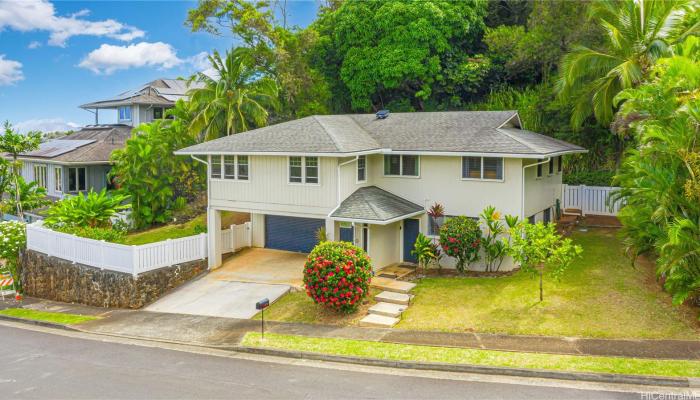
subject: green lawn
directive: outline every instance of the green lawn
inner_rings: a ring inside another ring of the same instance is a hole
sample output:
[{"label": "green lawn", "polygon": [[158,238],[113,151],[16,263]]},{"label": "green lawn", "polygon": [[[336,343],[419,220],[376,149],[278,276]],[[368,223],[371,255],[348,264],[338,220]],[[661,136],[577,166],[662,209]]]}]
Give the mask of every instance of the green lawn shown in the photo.
[{"label": "green lawn", "polygon": [[51,312],[39,311],[29,309],[9,308],[8,309],[0,310],[0,314],[8,316],[26,319],[70,325],[83,323],[97,319],[99,317]]},{"label": "green lawn", "polygon": [[672,306],[669,295],[660,290],[654,279],[653,266],[646,263],[633,268],[622,252],[622,247],[615,230],[591,230],[587,232],[574,232],[571,238],[584,249],[583,257],[568,269],[558,283],[545,275],[543,303],[538,300],[538,280],[524,273],[518,273],[512,276],[495,278],[442,277],[421,279],[413,292],[417,296],[396,328],[413,330],[466,331],[532,335],[545,335],[611,338],[661,338],[700,339],[695,312],[686,309]]},{"label": "green lawn", "polygon": [[[314,303],[303,291],[291,292],[285,295],[270,306],[265,312],[265,319],[290,322],[311,323],[334,325],[354,325],[367,314],[367,309],[376,303],[372,298],[379,292],[374,289],[370,289],[369,295],[364,304],[354,314],[340,314]],[[260,313],[255,318],[260,319]]]},{"label": "green lawn", "polygon": [[266,334],[263,341],[259,333],[247,333],[241,344],[246,346],[274,348],[337,355],[408,361],[438,362],[520,368],[545,369],[551,370],[666,376],[700,377],[700,361],[635,359],[631,358],[601,357],[507,352],[471,349],[410,345],[330,338],[316,338],[290,335]]},{"label": "green lawn", "polygon": [[158,242],[169,239],[174,239],[197,235],[196,226],[206,227],[206,213],[182,224],[172,224],[146,230],[129,234],[125,239],[124,244],[129,245],[140,245]]}]

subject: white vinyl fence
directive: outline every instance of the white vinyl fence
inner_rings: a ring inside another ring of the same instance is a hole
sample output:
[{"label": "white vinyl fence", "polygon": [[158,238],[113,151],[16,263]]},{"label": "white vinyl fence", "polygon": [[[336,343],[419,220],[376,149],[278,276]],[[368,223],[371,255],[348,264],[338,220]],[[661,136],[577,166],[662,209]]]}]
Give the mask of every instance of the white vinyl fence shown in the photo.
[{"label": "white vinyl fence", "polygon": [[231,225],[229,229],[221,231],[222,254],[234,252],[244,247],[251,247],[252,236],[251,223],[246,221],[244,224],[238,225]]},{"label": "white vinyl fence", "polygon": [[612,205],[608,205],[608,197],[614,191],[620,189],[617,187],[590,186],[583,185],[575,186],[562,184],[562,209],[571,208],[580,209],[584,215],[588,214],[603,215],[609,215],[616,216],[621,206],[619,201]]},{"label": "white vinyl fence", "polygon": [[[208,241],[206,233],[188,237],[135,246],[111,243],[54,231],[43,227],[40,222],[27,225],[27,248],[69,261],[98,268],[127,273],[137,276],[142,273],[161,268],[197,260],[203,260],[207,258]],[[227,253],[250,245],[250,226],[239,225],[220,232],[223,243],[230,243]]]}]

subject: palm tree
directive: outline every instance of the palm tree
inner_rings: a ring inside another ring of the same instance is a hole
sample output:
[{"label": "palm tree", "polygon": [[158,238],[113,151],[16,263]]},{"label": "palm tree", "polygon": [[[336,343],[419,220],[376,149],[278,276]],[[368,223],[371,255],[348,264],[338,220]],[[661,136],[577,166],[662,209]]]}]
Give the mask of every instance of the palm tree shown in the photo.
[{"label": "palm tree", "polygon": [[600,50],[578,45],[561,60],[557,89],[560,98],[567,99],[574,98],[574,107],[571,118],[572,127],[579,128],[592,113],[599,123],[606,124],[611,123],[614,113],[613,98],[621,91],[628,88],[636,87],[645,77],[658,58],[669,55],[671,46],[688,36],[697,34],[700,29],[700,22],[690,20],[698,9],[697,3],[692,0],[600,0],[591,3],[590,17],[598,21],[606,36],[604,44]]},{"label": "palm tree", "polygon": [[250,49],[244,48],[238,48],[227,52],[224,60],[216,50],[209,58],[215,77],[200,72],[190,77],[190,82],[200,82],[204,87],[192,89],[189,94],[194,113],[189,129],[199,141],[230,135],[247,130],[251,127],[261,127],[267,124],[270,109],[277,109],[278,86],[274,80],[264,75],[257,69],[250,66],[253,65]]}]

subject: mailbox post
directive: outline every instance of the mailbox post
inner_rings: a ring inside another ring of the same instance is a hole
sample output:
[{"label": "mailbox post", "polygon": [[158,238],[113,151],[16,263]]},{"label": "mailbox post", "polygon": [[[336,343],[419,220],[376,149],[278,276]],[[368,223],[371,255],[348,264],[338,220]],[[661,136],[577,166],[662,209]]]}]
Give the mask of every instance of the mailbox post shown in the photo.
[{"label": "mailbox post", "polygon": [[261,311],[261,336],[264,341],[264,309],[268,307],[270,303],[268,298],[263,298],[263,299],[257,302],[256,305],[256,309]]}]

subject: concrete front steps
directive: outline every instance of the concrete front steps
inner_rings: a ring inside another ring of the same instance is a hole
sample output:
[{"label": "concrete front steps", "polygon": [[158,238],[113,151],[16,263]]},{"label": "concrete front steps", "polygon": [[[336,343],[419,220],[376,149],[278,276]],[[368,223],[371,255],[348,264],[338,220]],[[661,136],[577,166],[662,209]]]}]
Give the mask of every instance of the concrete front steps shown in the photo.
[{"label": "concrete front steps", "polygon": [[416,285],[412,283],[383,277],[375,277],[372,282],[372,287],[384,290],[375,296],[377,303],[368,310],[369,314],[359,321],[359,326],[366,327],[379,327],[390,328],[396,325],[400,320],[401,315],[408,307],[413,296],[409,293]]}]

